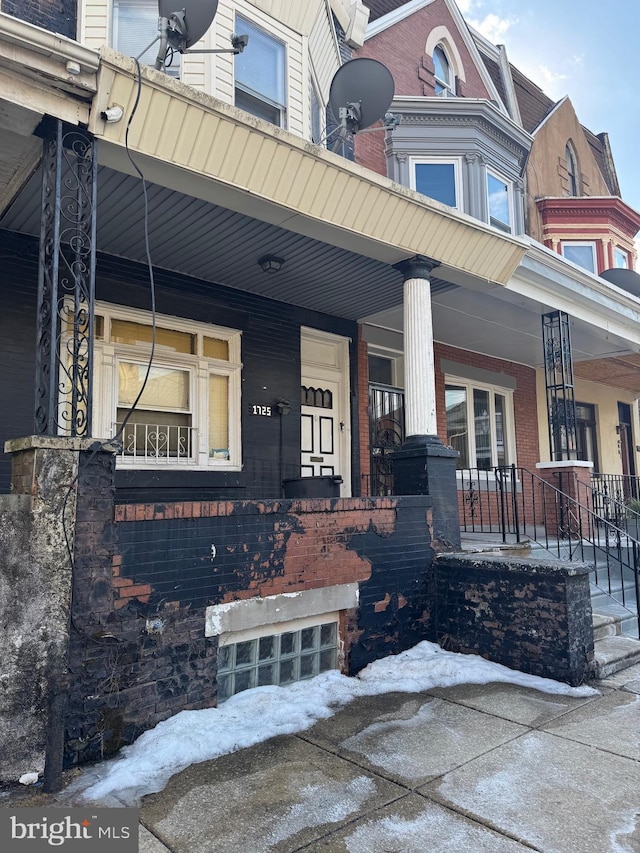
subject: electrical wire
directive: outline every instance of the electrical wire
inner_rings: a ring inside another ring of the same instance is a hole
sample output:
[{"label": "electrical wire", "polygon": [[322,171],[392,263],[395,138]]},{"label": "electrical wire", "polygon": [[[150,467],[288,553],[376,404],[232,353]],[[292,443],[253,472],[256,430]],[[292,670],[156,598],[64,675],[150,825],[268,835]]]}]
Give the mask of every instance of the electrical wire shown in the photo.
[{"label": "electrical wire", "polygon": [[[132,155],[129,144],[129,132],[140,102],[142,81],[140,63],[135,57],[137,76],[137,84],[136,97],[127,124],[125,135],[125,148],[127,156],[141,182],[144,206],[143,222],[145,253],[149,276],[152,325],[152,333],[151,348],[143,381],[135,399],[129,408],[118,430],[112,438],[96,444],[83,464],[79,461],[78,470],[68,487],[62,504],[62,525],[64,538],[72,575],[74,568],[73,552],[67,527],[67,513],[69,499],[78,482],[81,473],[80,468],[86,469],[93,461],[97,454],[114,443],[119,442],[146,389],[152,369],[156,344],[156,306],[155,281],[150,249],[149,226],[149,209],[147,187],[145,177]],[[75,630],[86,638],[89,636],[78,628],[73,619],[73,581],[70,605],[70,620]],[[88,637],[95,642],[100,642],[94,637]]]}]

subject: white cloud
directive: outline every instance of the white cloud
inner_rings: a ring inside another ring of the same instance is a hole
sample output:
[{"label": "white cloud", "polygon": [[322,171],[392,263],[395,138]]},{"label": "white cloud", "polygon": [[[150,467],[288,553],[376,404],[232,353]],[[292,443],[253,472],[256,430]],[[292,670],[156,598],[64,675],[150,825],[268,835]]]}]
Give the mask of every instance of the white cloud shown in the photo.
[{"label": "white cloud", "polygon": [[495,44],[501,43],[505,34],[516,20],[508,18],[502,18],[493,13],[489,13],[481,20],[475,20],[469,19],[468,24],[478,31],[490,41]]},{"label": "white cloud", "polygon": [[555,71],[544,65],[538,65],[539,78],[541,81],[543,90],[552,97],[556,97],[562,94],[565,87],[560,85],[562,81],[569,79],[568,75]]}]

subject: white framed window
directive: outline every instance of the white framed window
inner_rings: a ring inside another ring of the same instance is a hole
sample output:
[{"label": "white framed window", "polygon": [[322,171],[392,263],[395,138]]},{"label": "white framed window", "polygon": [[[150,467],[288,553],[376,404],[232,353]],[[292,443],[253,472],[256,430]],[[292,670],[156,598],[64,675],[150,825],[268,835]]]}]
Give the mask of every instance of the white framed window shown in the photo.
[{"label": "white framed window", "polygon": [[453,70],[443,46],[440,44],[435,47],[432,55],[434,66],[434,81],[435,94],[440,97],[450,97],[455,95],[455,76]]},{"label": "white framed window", "polygon": [[513,395],[510,389],[470,382],[452,377],[445,377],[445,397],[447,432],[447,444],[460,453],[456,463],[458,469],[476,468],[486,470],[498,466],[511,465],[515,460],[515,440],[513,410]]},{"label": "white framed window", "polygon": [[269,685],[286,685],[311,678],[318,674],[338,667],[338,612],[269,626],[262,626],[251,631],[220,635],[218,653],[218,706],[231,696],[254,687]]},{"label": "white framed window", "polygon": [[614,249],[614,267],[616,268],[629,269],[629,253],[625,250],[620,247],[616,246]]},{"label": "white framed window", "polygon": [[488,169],[486,173],[487,196],[489,219],[491,225],[507,233],[511,233],[513,229],[513,193],[512,184]]},{"label": "white framed window", "polygon": [[[153,44],[141,57],[141,52],[151,43],[158,34],[158,0],[113,0],[112,19],[112,46],[121,53],[133,57],[139,57],[140,63],[154,65],[158,54],[158,43]],[[166,72],[172,76],[179,77],[181,65],[181,55],[176,52],[172,57],[167,59]]]},{"label": "white framed window", "polygon": [[595,242],[589,241],[561,241],[561,254],[568,260],[586,269],[591,272],[595,273],[597,269],[596,256],[596,247]]},{"label": "white framed window", "polygon": [[460,158],[441,159],[437,158],[411,158],[411,188],[452,208],[462,208],[461,167]]},{"label": "white framed window", "polygon": [[258,117],[279,126],[286,127],[286,45],[240,15],[236,15],[236,32],[249,35],[249,42],[243,52],[235,57],[234,65],[235,81],[235,105]]},{"label": "white framed window", "polygon": [[118,437],[123,447],[118,459],[118,466],[239,470],[241,466],[241,335],[239,331],[162,315],[156,317],[156,345],[147,383],[132,413],[131,408],[143,386],[151,355],[152,320],[149,312],[99,302],[96,306],[96,329],[94,353],[94,429],[99,436]]}]

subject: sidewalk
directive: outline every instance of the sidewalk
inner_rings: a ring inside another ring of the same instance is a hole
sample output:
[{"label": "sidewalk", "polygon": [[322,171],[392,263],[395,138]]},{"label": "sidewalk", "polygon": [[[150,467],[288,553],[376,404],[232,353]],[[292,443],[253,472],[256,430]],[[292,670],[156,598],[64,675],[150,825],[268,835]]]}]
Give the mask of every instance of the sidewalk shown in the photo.
[{"label": "sidewalk", "polygon": [[637,853],[640,849],[640,664],[597,684],[601,696],[576,699],[503,684],[441,688],[418,694],[398,693],[359,699],[329,719],[298,735],[285,736],[191,767],[173,777],[163,792],[144,797],[141,808],[140,853],[176,853],[290,851],[350,851],[354,853],[433,853],[468,850],[472,853],[515,853],[532,849],[546,853]]}]

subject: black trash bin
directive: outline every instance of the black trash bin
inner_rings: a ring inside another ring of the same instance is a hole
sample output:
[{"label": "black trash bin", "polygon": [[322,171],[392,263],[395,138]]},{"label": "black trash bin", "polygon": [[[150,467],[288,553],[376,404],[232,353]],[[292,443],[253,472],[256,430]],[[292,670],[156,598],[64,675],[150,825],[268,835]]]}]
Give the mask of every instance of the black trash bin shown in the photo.
[{"label": "black trash bin", "polygon": [[321,476],[317,476],[290,478],[282,481],[283,492],[285,498],[331,498],[340,496],[340,486],[343,481],[341,476],[337,475],[325,475]]}]

